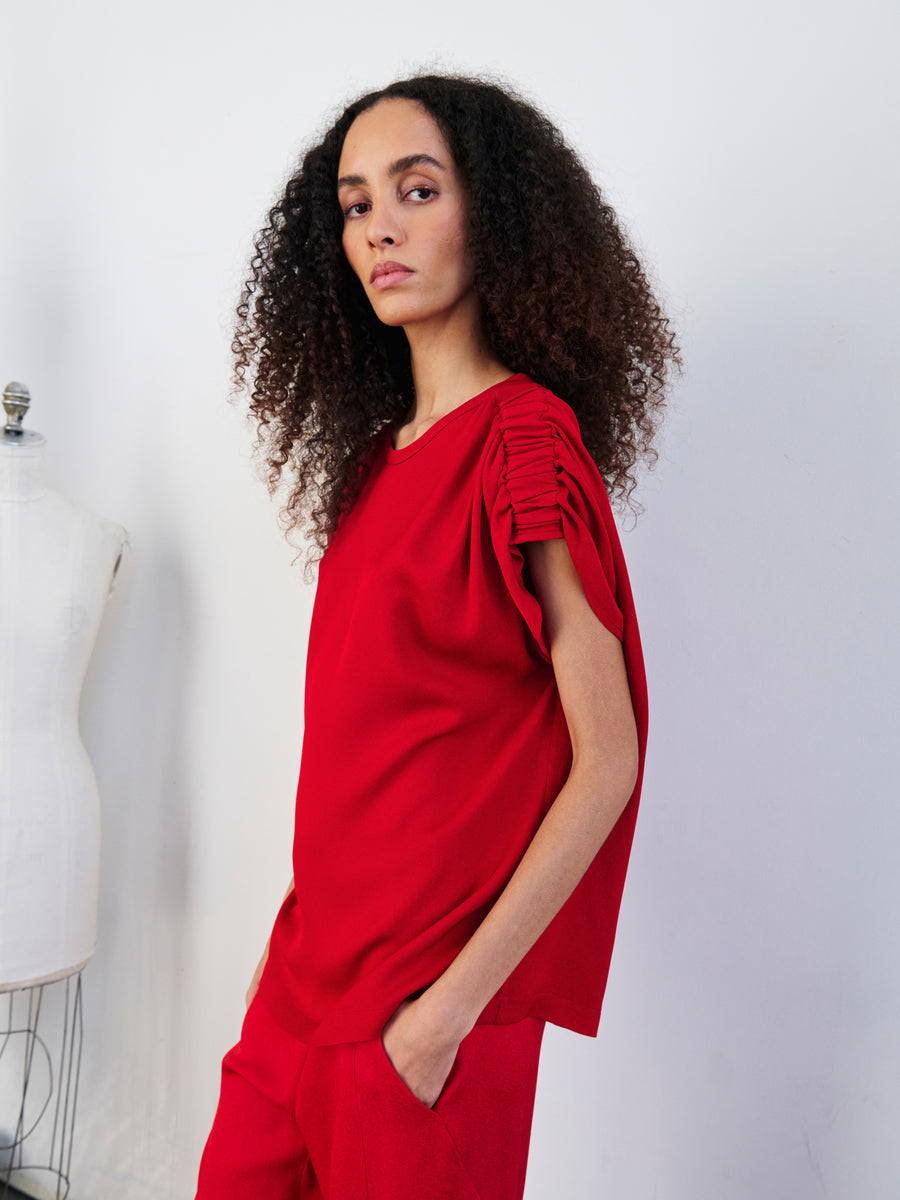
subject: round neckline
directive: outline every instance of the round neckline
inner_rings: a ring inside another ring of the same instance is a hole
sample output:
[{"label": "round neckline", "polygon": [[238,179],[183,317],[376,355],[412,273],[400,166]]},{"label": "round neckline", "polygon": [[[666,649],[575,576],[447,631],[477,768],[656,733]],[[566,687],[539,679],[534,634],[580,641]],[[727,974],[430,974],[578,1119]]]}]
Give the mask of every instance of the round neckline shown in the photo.
[{"label": "round neckline", "polygon": [[385,459],[389,464],[404,461],[423,448],[443,429],[459,416],[482,403],[498,388],[519,377],[522,373],[516,372],[471,397],[439,418],[426,430],[411,442],[397,450],[393,444],[393,426],[387,425],[386,432]]}]

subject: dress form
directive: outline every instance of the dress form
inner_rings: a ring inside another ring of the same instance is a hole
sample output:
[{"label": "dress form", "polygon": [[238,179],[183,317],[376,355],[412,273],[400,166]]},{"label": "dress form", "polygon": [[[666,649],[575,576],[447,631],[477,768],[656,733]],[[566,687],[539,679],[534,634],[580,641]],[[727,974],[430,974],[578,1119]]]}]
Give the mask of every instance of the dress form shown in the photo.
[{"label": "dress form", "polygon": [[0,992],[65,977],[81,969],[95,950],[99,880],[100,819],[96,780],[78,730],[78,708],[83,681],[107,599],[129,537],[121,526],[82,510],[47,487],[44,476],[46,439],[20,427],[28,390],[12,384],[3,394],[9,419],[0,436]]}]

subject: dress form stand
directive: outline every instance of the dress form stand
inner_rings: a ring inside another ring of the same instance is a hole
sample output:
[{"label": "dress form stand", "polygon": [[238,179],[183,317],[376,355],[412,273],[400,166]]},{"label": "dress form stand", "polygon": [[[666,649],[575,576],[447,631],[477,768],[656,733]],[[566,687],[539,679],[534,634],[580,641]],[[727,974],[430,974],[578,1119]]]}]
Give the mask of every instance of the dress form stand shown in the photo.
[{"label": "dress form stand", "polygon": [[[4,1164],[0,1171],[0,1197],[24,1195],[43,1200],[65,1200],[69,1193],[69,1181],[83,1037],[82,1014],[82,982],[80,970],[63,980],[0,992],[0,1056],[11,1059],[5,1074],[16,1086],[9,1089],[16,1099],[0,1108],[0,1153]],[[49,1001],[63,1008],[41,1022],[45,990]],[[42,1139],[40,1149],[32,1145],[38,1135]]]},{"label": "dress form stand", "polygon": [[21,426],[31,398],[22,384],[9,384],[2,396],[7,419],[0,435],[0,1197],[12,1186],[30,1196],[63,1198],[68,1194],[73,1130],[81,1057],[82,1033],[81,972],[96,947],[100,833],[97,783],[78,730],[78,708],[83,680],[107,600],[129,536],[122,527],[80,509],[48,488],[44,478],[45,437]]}]

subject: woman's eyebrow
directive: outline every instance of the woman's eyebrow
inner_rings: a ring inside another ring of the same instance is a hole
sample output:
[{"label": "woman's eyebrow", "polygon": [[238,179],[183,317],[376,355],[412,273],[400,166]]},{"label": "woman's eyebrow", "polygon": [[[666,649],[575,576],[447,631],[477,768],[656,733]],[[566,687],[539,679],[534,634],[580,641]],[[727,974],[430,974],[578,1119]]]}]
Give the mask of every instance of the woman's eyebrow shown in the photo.
[{"label": "woman's eyebrow", "polygon": [[[400,158],[389,166],[387,174],[392,178],[418,165],[427,165],[442,171],[446,170],[443,164],[428,154],[422,153],[417,153]],[[338,189],[349,186],[364,186],[367,182],[365,177],[361,175],[347,175],[339,178],[337,182]]]}]

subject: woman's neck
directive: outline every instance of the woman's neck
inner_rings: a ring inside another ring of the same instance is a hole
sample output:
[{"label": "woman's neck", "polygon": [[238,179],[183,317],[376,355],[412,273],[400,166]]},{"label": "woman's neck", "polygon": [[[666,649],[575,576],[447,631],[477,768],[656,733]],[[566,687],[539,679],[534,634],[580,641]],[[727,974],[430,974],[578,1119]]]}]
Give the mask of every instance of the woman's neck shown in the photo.
[{"label": "woman's neck", "polygon": [[414,409],[407,415],[406,424],[429,424],[487,388],[507,377],[512,372],[497,359],[483,335],[479,322],[469,319],[446,321],[437,326],[431,324],[426,328],[415,326],[405,328],[410,347],[412,372],[415,391]]},{"label": "woman's neck", "polygon": [[45,442],[41,441],[18,445],[12,442],[4,440],[0,442],[0,501],[19,502],[37,499],[46,494],[47,489],[44,478],[44,452]]}]

